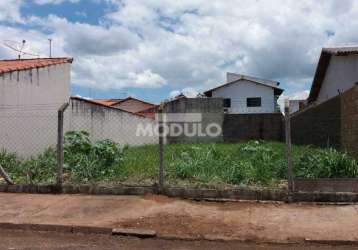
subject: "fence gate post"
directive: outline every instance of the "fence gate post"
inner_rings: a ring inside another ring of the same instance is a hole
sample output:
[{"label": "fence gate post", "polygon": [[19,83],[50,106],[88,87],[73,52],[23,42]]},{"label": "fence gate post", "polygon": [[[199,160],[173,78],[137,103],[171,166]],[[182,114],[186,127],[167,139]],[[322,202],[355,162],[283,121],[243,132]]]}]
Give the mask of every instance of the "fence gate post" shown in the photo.
[{"label": "fence gate post", "polygon": [[63,130],[64,124],[64,112],[67,107],[70,104],[66,103],[59,108],[58,113],[58,127],[57,146],[57,183],[56,183],[58,187],[62,187],[63,179],[63,174],[64,154],[64,128]]},{"label": "fence gate post", "polygon": [[289,105],[289,99],[285,99],[285,106],[284,110],[285,114],[285,129],[286,149],[286,156],[287,164],[288,184],[288,188],[290,192],[294,191],[293,169],[292,162],[292,153],[291,134],[290,118]]},{"label": "fence gate post", "polygon": [[164,169],[164,132],[163,123],[164,125],[163,118],[163,111],[164,105],[165,104],[161,103],[158,110],[158,122],[159,148],[159,190],[160,194],[163,190],[164,188],[164,180],[165,176]]}]

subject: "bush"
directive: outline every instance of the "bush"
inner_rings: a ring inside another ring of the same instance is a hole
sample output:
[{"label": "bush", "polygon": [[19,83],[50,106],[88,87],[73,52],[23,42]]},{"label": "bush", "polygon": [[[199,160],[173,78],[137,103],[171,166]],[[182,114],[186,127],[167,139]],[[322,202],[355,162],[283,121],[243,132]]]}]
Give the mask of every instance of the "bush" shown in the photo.
[{"label": "bush", "polygon": [[95,180],[101,177],[111,177],[114,172],[114,168],[119,168],[123,158],[123,150],[118,144],[108,139],[95,142],[96,143],[91,143],[88,132],[83,131],[70,131],[65,134],[65,144],[64,148],[65,158],[65,171],[69,173],[71,179],[76,182],[87,182],[91,180]]},{"label": "bush", "polygon": [[312,153],[308,153],[304,154],[300,157],[296,163],[295,168],[295,174],[297,177],[320,178],[352,178],[358,176],[358,165],[357,161],[352,158],[345,153],[341,153],[334,149],[323,150],[321,149],[317,149]]},{"label": "bush", "polygon": [[[116,143],[110,140],[103,140],[92,143],[89,138],[89,134],[84,131],[70,131],[65,134],[64,145],[64,172],[66,180],[77,182],[84,182],[93,181],[99,178],[107,178],[111,177],[122,164],[123,152],[122,148]],[[56,151],[50,147],[43,153],[25,160],[20,158],[15,154],[4,151],[0,152],[0,163],[5,169],[16,183],[55,183],[57,162]]]}]

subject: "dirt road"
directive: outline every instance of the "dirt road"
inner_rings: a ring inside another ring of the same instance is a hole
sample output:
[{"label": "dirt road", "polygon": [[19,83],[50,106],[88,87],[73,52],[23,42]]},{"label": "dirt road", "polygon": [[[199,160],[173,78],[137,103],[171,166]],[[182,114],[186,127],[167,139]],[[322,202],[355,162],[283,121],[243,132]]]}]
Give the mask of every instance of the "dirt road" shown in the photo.
[{"label": "dirt road", "polygon": [[102,250],[118,249],[125,250],[130,250],[134,249],[139,250],[143,249],[164,250],[172,249],[173,250],[200,250],[204,249],[211,250],[225,250],[238,249],[249,250],[253,249],[284,250],[288,249],[303,250],[307,249],[314,250],[349,249],[356,249],[357,246],[334,246],[314,244],[260,244],[236,242],[221,242],[199,241],[160,240],[156,239],[142,239],[126,237],[118,237],[102,235],[60,234],[62,233],[37,232],[0,230],[1,239],[0,244],[0,249],[29,249],[34,250],[57,249],[65,250],[66,249],[77,250],[75,249]]},{"label": "dirt road", "polygon": [[95,226],[104,227],[123,227],[151,229],[155,230],[159,236],[171,236],[201,239],[240,240],[251,240],[261,242],[299,242],[305,239],[320,240],[358,240],[358,205],[335,206],[331,205],[296,204],[242,202],[229,202],[225,203],[207,202],[199,202],[174,199],[161,196],[96,196],[74,195],[52,195],[10,194],[0,193],[0,222],[46,224]]}]

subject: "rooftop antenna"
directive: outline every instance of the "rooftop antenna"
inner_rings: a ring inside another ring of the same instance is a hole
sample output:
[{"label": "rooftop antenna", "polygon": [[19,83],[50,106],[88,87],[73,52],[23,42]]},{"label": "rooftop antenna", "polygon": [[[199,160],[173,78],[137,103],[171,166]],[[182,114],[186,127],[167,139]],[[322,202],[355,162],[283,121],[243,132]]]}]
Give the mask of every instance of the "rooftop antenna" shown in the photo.
[{"label": "rooftop antenna", "polygon": [[22,42],[20,42],[9,40],[4,40],[3,42],[4,46],[18,53],[18,59],[21,59],[22,56],[27,55],[35,57],[39,57],[40,55],[29,48],[26,44],[26,40],[22,40]]},{"label": "rooftop antenna", "polygon": [[50,38],[48,39],[49,43],[49,57],[52,58],[52,39]]}]

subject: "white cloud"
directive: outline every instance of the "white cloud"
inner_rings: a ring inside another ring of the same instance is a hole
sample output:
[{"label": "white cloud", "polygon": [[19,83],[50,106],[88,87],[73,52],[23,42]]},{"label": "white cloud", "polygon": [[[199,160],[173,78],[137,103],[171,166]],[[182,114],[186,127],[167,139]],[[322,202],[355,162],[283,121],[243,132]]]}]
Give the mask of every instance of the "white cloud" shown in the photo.
[{"label": "white cloud", "polygon": [[0,1],[0,21],[16,22],[22,22],[20,12],[20,8],[22,1],[20,0],[7,0],[5,1]]},{"label": "white cloud", "polygon": [[[99,88],[121,88],[129,86],[144,88],[154,88],[167,84],[181,92],[189,86],[200,91],[222,82],[226,71],[241,73],[280,81],[288,85],[287,93],[300,92],[306,90],[312,78],[319,55],[321,46],[358,43],[358,18],[358,1],[347,0],[339,1],[329,0],[321,2],[319,12],[316,1],[310,0],[295,1],[291,0],[269,1],[234,0],[221,1],[187,0],[178,1],[166,0],[105,0],[119,6],[116,10],[111,9],[98,25],[71,22],[63,18],[52,16],[46,18],[32,17],[28,19],[43,30],[20,30],[12,27],[9,37],[18,40],[27,37],[30,43],[46,52],[48,46],[46,42],[49,32],[54,41],[54,54],[58,56],[66,55],[75,57],[73,68],[73,78],[75,83]],[[0,20],[12,17],[16,21],[22,21],[19,12],[20,1],[11,0],[11,7],[5,11],[0,0]],[[38,4],[52,3],[56,4],[66,0],[36,0]],[[6,32],[6,28],[1,26],[1,31]],[[2,55],[7,54],[0,49]]]},{"label": "white cloud", "polygon": [[194,98],[198,96],[199,92],[195,89],[191,87],[187,87],[181,90],[182,91],[178,90],[174,90],[169,93],[169,97],[172,98],[173,98],[181,94],[182,94],[187,97],[190,98]]},{"label": "white cloud", "polygon": [[65,2],[70,2],[75,3],[81,1],[79,0],[34,0],[35,3],[40,5],[49,4],[59,4]]}]

